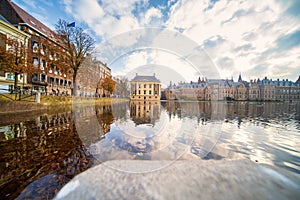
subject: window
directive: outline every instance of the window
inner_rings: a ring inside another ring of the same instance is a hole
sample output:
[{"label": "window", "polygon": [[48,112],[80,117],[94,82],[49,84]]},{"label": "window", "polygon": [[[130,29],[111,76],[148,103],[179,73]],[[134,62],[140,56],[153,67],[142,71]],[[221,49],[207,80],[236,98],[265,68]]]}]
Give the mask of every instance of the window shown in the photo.
[{"label": "window", "polygon": [[33,23],[33,21],[29,19],[30,23],[34,25],[36,25],[34,21]]},{"label": "window", "polygon": [[146,88],[146,86],[148,85],[144,84],[144,88]]},{"label": "window", "polygon": [[146,90],[144,90],[144,95],[146,95]]},{"label": "window", "polygon": [[33,53],[37,53],[38,52],[38,48],[39,48],[38,42],[34,41],[32,43],[32,49]]},{"label": "window", "polygon": [[38,74],[33,74],[32,77],[32,81],[38,81]]},{"label": "window", "polygon": [[15,80],[15,75],[12,73],[6,73],[6,79],[9,80]]},{"label": "window", "polygon": [[54,78],[52,77],[50,77],[49,82],[49,86],[51,87],[54,81]]},{"label": "window", "polygon": [[45,74],[41,74],[40,77],[41,82],[46,82],[46,75]]},{"label": "window", "polygon": [[151,95],[151,91],[149,91],[149,95]]},{"label": "window", "polygon": [[38,58],[34,57],[33,59],[33,63],[34,67],[36,67],[37,69],[39,62]]},{"label": "window", "polygon": [[41,68],[40,66],[41,70],[44,70],[46,66],[46,61],[44,60],[42,60],[41,64]]}]

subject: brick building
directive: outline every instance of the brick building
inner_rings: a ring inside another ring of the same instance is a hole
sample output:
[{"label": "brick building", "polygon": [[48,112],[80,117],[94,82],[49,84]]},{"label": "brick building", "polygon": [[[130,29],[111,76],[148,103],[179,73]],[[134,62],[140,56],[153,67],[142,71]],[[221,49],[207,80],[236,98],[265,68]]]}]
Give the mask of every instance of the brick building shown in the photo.
[{"label": "brick building", "polygon": [[52,60],[56,59],[56,56],[64,56],[55,54],[56,52],[52,55],[47,54],[49,51],[50,46],[56,48],[57,52],[63,52],[64,50],[56,34],[52,30],[18,6],[12,2],[8,0],[0,0],[0,13],[14,26],[19,30],[31,36],[28,43],[28,50],[30,57],[28,57],[28,62],[32,62],[34,67],[36,68],[35,72],[28,74],[27,79],[28,84],[32,86],[32,91],[39,91],[46,94],[59,94],[70,95],[72,87],[72,71],[64,71],[62,66],[58,64],[54,65],[50,64]]},{"label": "brick building", "polygon": [[81,68],[78,69],[76,84],[78,88],[78,92],[79,96],[85,96],[89,97],[96,96],[102,96],[107,92],[102,89],[97,89],[97,85],[105,78],[107,77],[111,77],[111,69],[105,64],[98,60],[94,58],[89,54],[86,58],[82,64]]},{"label": "brick building", "polygon": [[[22,46],[23,45],[27,46],[30,35],[22,31],[15,27],[7,20],[1,15],[0,16],[0,46],[9,51],[10,49],[9,45],[5,42],[4,38],[9,38],[17,42]],[[15,78],[19,79],[18,80],[18,86],[22,87],[27,85],[27,75],[25,74],[19,74],[18,77],[15,77],[14,73],[9,72],[0,70],[0,93],[8,93],[13,90],[13,87]]]}]

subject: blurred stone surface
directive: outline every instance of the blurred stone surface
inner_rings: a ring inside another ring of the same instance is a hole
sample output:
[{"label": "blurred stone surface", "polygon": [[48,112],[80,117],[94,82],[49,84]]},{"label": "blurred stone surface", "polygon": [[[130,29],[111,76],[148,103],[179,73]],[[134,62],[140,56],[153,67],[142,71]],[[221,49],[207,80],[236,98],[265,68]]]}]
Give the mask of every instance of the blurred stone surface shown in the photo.
[{"label": "blurred stone surface", "polygon": [[160,161],[118,160],[114,161],[108,161],[92,168],[80,174],[66,184],[54,199],[231,199],[299,199],[300,195],[300,175],[296,174],[274,167],[252,162],[248,160],[225,161],[227,160],[216,161],[186,160],[175,161]]}]

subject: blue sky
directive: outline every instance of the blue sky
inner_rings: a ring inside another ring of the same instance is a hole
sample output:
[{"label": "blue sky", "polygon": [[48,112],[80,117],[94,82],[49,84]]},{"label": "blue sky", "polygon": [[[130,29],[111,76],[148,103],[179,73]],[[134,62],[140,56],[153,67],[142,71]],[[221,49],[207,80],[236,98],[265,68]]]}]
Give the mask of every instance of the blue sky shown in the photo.
[{"label": "blue sky", "polygon": [[[56,0],[52,1],[36,0],[12,0],[17,4],[52,29],[59,18],[74,21],[85,29],[96,38],[97,42],[100,46],[111,38],[125,33],[129,35],[132,30],[151,28],[157,28],[169,30],[180,34],[195,42],[207,55],[217,70],[220,78],[237,78],[238,74],[242,72],[242,76],[245,80],[260,78],[267,76],[274,79],[288,78],[295,81],[300,74],[300,0],[294,0],[244,0],[113,0]],[[160,53],[156,49],[152,51],[137,51],[122,57],[122,59],[110,64],[114,75],[123,75],[136,71],[140,73],[139,66],[154,65],[163,65],[168,68],[175,66],[177,74],[192,73],[194,76],[186,76],[190,79],[195,79],[200,74],[188,71],[180,59],[174,59],[174,55],[166,55],[165,51]],[[142,37],[136,37],[135,42],[140,44],[140,39],[146,40]],[[202,72],[203,77],[208,75]]]}]

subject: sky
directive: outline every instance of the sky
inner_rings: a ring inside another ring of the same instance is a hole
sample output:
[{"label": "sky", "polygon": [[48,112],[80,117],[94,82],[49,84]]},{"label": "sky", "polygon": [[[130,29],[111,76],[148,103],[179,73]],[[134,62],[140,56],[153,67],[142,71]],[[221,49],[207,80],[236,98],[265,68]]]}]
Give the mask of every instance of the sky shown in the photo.
[{"label": "sky", "polygon": [[154,73],[165,84],[171,81],[175,82],[182,81],[197,81],[198,77],[217,78],[232,78],[236,81],[240,73],[245,81],[246,80],[268,77],[274,79],[288,79],[296,81],[300,73],[300,0],[161,0],[55,0],[51,1],[37,0],[12,0],[18,5],[52,29],[59,18],[72,22],[76,21],[76,26],[82,26],[97,42],[97,46],[94,51],[96,57],[106,63],[111,69],[114,76],[122,75],[131,78],[137,73],[141,75],[148,75]]}]

